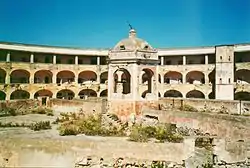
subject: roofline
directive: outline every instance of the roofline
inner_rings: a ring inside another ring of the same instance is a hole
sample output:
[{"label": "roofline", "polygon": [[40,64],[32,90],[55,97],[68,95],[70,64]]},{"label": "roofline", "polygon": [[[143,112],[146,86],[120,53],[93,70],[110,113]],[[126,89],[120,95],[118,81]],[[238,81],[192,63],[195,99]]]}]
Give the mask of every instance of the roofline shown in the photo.
[{"label": "roofline", "polygon": [[[32,53],[42,53],[57,54],[74,55],[103,56],[107,56],[110,50],[110,49],[105,48],[107,49],[83,48],[64,47],[52,46],[43,45],[27,44],[20,43],[6,42],[0,42],[0,49],[9,50],[24,51]],[[214,46],[202,47],[197,47],[175,48],[156,48],[157,51],[159,56],[188,55],[210,54],[215,54],[216,47],[223,46],[234,46],[234,51],[238,52],[249,51],[250,51],[250,43],[243,43],[239,44],[219,45]]]}]

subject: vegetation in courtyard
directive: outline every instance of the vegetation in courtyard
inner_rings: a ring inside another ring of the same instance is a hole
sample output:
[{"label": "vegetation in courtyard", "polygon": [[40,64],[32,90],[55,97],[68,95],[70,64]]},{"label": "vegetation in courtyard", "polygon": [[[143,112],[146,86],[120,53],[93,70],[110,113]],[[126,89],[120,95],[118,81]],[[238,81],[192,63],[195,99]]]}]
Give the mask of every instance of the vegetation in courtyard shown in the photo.
[{"label": "vegetation in courtyard", "polygon": [[124,136],[125,134],[124,128],[117,129],[119,128],[112,126],[111,126],[107,128],[102,126],[102,119],[101,115],[97,114],[98,115],[82,116],[78,116],[74,113],[68,114],[63,113],[61,118],[57,118],[56,123],[60,123],[59,130],[59,134],[63,136],[69,135],[73,135],[82,134],[93,136],[99,135],[100,136]]},{"label": "vegetation in courtyard", "polygon": [[30,128],[30,129],[35,131],[44,130],[51,129],[51,126],[50,121],[39,121],[39,122],[27,124],[28,123],[20,123],[6,122],[4,123],[0,122],[0,126],[1,128],[16,127],[25,127]]},{"label": "vegetation in courtyard", "polygon": [[197,112],[199,112],[197,111],[199,110],[194,107],[190,105],[186,104],[185,104],[179,109],[183,111]]},{"label": "vegetation in courtyard", "polygon": [[53,116],[54,115],[52,110],[48,108],[40,107],[35,107],[31,109],[26,109],[14,107],[6,107],[1,109],[0,110],[0,117],[16,116],[19,115],[36,114],[45,114],[49,116]]},{"label": "vegetation in courtyard", "polygon": [[147,142],[149,139],[154,138],[160,142],[166,142],[164,141],[171,142],[180,143],[184,140],[183,136],[182,136],[176,132],[176,126],[173,124],[163,124],[165,125],[151,126],[146,126],[136,125],[132,127],[131,133],[129,137],[129,140],[139,142]]}]

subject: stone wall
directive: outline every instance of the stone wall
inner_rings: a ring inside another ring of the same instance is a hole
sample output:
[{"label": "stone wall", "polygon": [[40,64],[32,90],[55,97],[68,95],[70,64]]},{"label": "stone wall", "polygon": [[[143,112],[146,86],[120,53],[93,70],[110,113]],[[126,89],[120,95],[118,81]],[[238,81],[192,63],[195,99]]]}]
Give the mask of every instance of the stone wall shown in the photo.
[{"label": "stone wall", "polygon": [[163,110],[166,109],[174,109],[178,110],[191,111],[191,109],[189,110],[186,108],[191,108],[196,109],[196,110],[201,112],[218,113],[223,113],[239,115],[239,114],[244,115],[250,115],[250,102],[244,101],[231,101],[219,100],[199,99],[190,99],[172,98],[163,98],[159,100],[159,103]]},{"label": "stone wall", "polygon": [[36,100],[29,99],[27,100],[14,100],[4,101],[0,101],[0,110],[4,108],[12,106],[11,107],[21,108],[19,107],[26,108],[31,108],[39,105],[39,102]]},{"label": "stone wall", "polygon": [[51,99],[50,102],[51,102],[51,106],[55,111],[66,112],[80,112],[78,111],[87,112],[105,112],[106,110],[106,100],[104,99],[96,99],[78,100],[77,99],[71,100],[55,99]]}]

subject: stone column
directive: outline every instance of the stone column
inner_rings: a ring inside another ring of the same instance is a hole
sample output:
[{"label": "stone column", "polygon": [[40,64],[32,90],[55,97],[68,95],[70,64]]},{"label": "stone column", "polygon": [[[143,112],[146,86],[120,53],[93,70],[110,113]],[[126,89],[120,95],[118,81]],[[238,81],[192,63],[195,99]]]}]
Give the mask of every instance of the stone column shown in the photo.
[{"label": "stone column", "polygon": [[31,54],[30,57],[30,62],[31,64],[34,63],[34,54]]},{"label": "stone column", "polygon": [[57,75],[56,74],[58,73],[54,72],[53,71],[52,82],[54,84],[56,84],[57,80]]},{"label": "stone column", "polygon": [[10,62],[10,53],[7,53],[6,60],[6,62]]},{"label": "stone column", "polygon": [[161,75],[160,73],[161,79],[161,84],[164,84],[164,75]]},{"label": "stone column", "polygon": [[76,73],[75,76],[74,80],[76,81],[74,81],[77,85],[78,81],[78,73]]},{"label": "stone column", "polygon": [[30,72],[29,82],[30,84],[34,84],[34,73],[32,72]]},{"label": "stone column", "polygon": [[162,56],[161,59],[161,65],[164,65],[164,56]]},{"label": "stone column", "polygon": [[78,56],[75,56],[75,65],[78,65]]},{"label": "stone column", "polygon": [[53,64],[56,64],[56,55],[53,55]]},{"label": "stone column", "polygon": [[7,72],[6,70],[5,83],[6,84],[10,84],[10,74],[9,69]]},{"label": "stone column", "polygon": [[100,65],[100,56],[98,56],[97,59],[97,65]]},{"label": "stone column", "polygon": [[186,56],[183,56],[183,65],[186,65]]},{"label": "stone column", "polygon": [[208,62],[208,55],[205,55],[205,63],[207,66]]},{"label": "stone column", "polygon": [[182,83],[185,84],[186,84],[186,73],[183,73],[182,76]]}]

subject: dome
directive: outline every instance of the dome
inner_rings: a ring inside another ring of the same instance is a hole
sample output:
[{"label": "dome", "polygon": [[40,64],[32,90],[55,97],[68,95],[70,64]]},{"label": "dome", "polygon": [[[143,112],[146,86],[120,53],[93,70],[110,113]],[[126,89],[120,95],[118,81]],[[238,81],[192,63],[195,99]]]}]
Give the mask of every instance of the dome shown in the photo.
[{"label": "dome", "polygon": [[136,37],[136,31],[133,29],[132,28],[129,32],[129,37],[124,39],[117,43],[117,44],[114,48],[114,50],[145,50],[152,49],[152,48],[146,41]]}]

